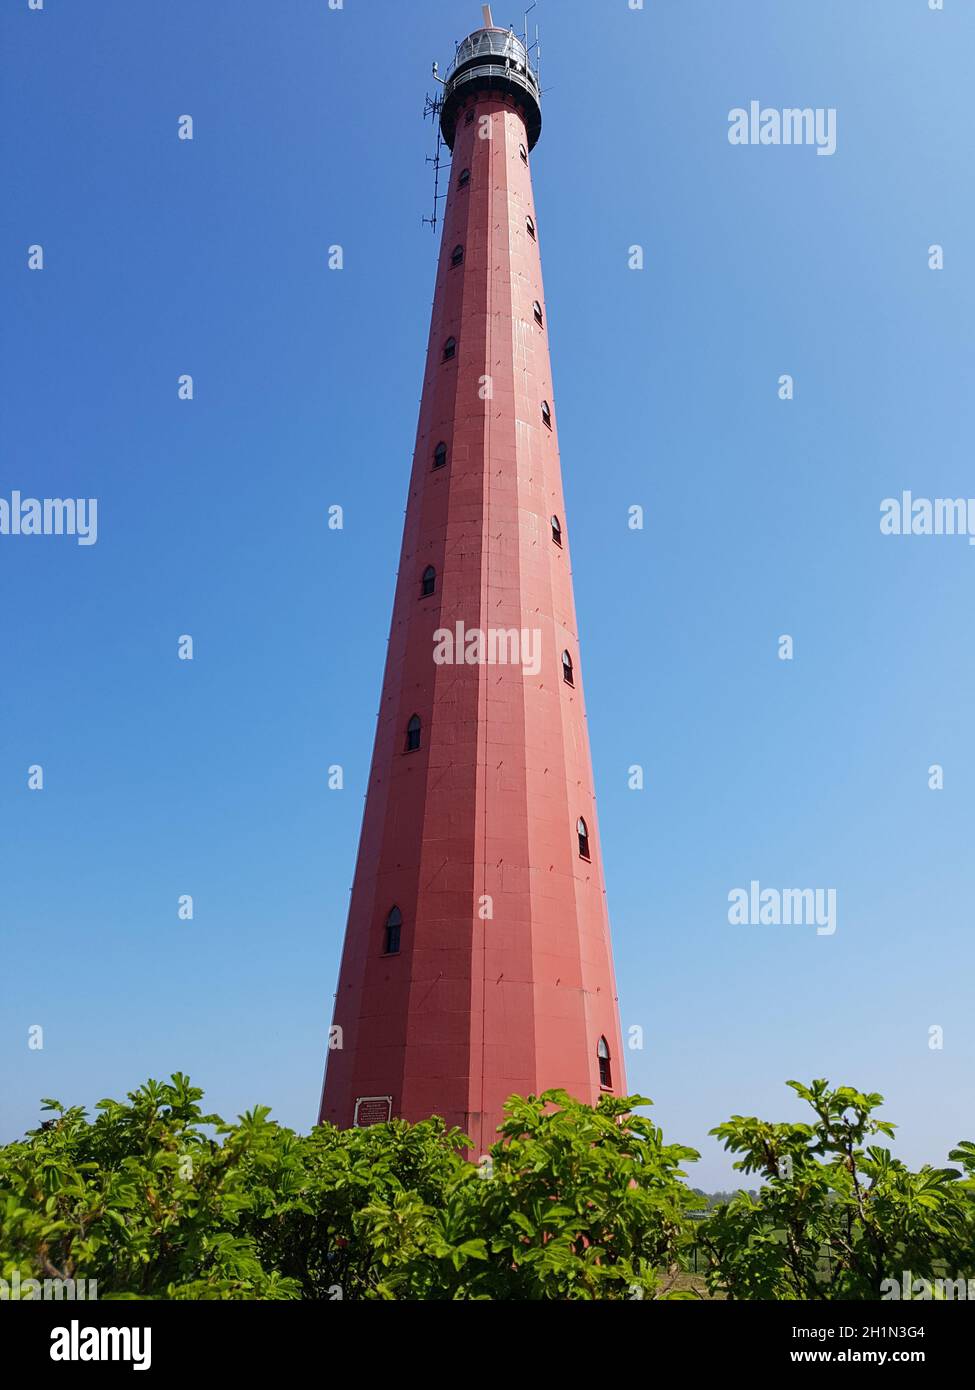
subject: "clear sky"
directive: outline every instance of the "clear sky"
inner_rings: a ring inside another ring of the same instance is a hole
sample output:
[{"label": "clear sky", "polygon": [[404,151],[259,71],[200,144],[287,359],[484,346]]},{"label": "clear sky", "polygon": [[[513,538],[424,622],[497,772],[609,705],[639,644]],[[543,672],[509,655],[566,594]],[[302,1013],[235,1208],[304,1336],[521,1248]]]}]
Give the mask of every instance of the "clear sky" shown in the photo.
[{"label": "clear sky", "polygon": [[[975,1136],[973,607],[975,551],[963,537],[880,535],[883,498],[973,496],[973,6],[924,0],[650,0],[637,12],[623,0],[540,0],[545,125],[533,162],[584,672],[623,1025],[644,1028],[644,1048],[627,1055],[630,1089],[653,1097],[667,1136],[702,1148],[697,1184],[726,1186],[731,1162],[705,1132],[733,1112],[798,1118],[784,1080],[822,1076],[885,1093],[905,1159],[942,1161],[955,1140]],[[259,1101],[299,1129],[313,1124],[371,749],[416,420],[437,246],[429,228],[434,134],[421,117],[431,70],[481,18],[474,0],[215,0],[47,0],[3,4],[3,435],[0,495],[97,497],[98,541],[0,535],[0,916],[0,1140],[37,1122],[39,1096],[89,1104],[180,1068],[206,1087],[211,1107],[231,1116]],[[728,112],[756,100],[766,107],[836,108],[836,149],[730,145]],[[728,892],[750,884],[837,890],[837,929],[729,924]],[[328,790],[328,765],[344,766],[345,789]],[[345,530],[326,529],[331,504],[345,508]],[[193,636],[194,661],[177,660],[179,635]],[[344,246],[344,270],[328,271],[329,245]],[[194,920],[178,920],[179,895],[193,894]],[[176,398],[182,373],[194,376],[194,400]],[[627,788],[631,764],[644,766],[645,790]],[[27,270],[27,247],[40,244],[44,270]],[[931,244],[944,245],[944,270],[928,269]],[[627,528],[630,506],[645,507],[644,530]],[[779,400],[780,375],[794,376],[794,400]],[[645,270],[628,269],[632,245],[644,247]],[[498,0],[496,22],[522,22]]]}]

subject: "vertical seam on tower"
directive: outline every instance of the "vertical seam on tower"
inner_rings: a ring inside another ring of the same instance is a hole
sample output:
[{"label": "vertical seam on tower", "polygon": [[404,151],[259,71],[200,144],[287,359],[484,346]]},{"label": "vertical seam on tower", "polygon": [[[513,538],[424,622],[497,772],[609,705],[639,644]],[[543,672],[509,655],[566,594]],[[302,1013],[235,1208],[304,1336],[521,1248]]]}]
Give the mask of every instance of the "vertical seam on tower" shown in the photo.
[{"label": "vertical seam on tower", "polygon": [[[489,376],[493,357],[493,257],[495,246],[492,230],[495,208],[493,194],[493,137],[488,143],[487,199],[486,316],[485,348],[486,352],[486,369]],[[485,581],[484,596],[489,626],[490,621],[491,567],[491,417],[490,398],[485,396],[484,467],[485,492],[484,497]],[[481,1011],[482,1021],[480,1059],[479,1132],[479,1147],[482,1155],[484,1150],[485,1064],[487,997],[486,951],[487,931],[481,926]],[[484,813],[482,827],[482,886],[487,890],[487,848],[489,805],[488,766],[490,694],[488,668],[485,663],[482,690],[484,698]],[[492,138],[494,131],[494,112],[489,114]]]}]

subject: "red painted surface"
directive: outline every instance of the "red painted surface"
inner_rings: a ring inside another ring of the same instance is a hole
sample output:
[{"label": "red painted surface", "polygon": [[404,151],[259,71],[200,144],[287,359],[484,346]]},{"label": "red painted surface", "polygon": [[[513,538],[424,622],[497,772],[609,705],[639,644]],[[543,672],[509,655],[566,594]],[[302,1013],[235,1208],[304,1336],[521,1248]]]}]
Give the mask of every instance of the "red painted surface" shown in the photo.
[{"label": "red painted surface", "polygon": [[[483,92],[471,99],[477,118],[457,123],[417,437],[376,739],[334,1013],[343,1046],[329,1052],[320,1119],[350,1127],[357,1097],[393,1096],[392,1113],[415,1121],[435,1113],[468,1132],[478,1153],[493,1143],[506,1096],[559,1086],[591,1103],[601,1094],[597,1046],[604,1035],[610,1049],[613,1091],[626,1090],[583,692],[539,250],[546,224],[535,212],[523,117],[509,99]],[[541,670],[534,676],[515,664],[437,665],[433,632],[460,622],[469,629],[526,629],[541,632]],[[386,918],[395,904],[403,915],[399,953],[384,955]],[[422,721],[420,749],[407,753],[407,724],[415,713]],[[436,568],[436,592],[421,598],[421,576],[430,564]],[[578,817],[589,827],[590,862],[579,856]],[[572,655],[574,686],[563,681],[562,651]],[[448,445],[447,466],[432,468],[439,441]],[[458,342],[453,361],[441,361],[445,341]],[[552,515],[562,524],[562,547],[552,541]],[[491,139],[478,138],[484,115],[490,116]],[[493,918],[479,915],[485,894],[492,900]],[[552,428],[543,424],[542,401],[551,403]],[[484,376],[492,378],[493,399],[482,399]],[[450,265],[456,245],[464,247],[463,264]],[[543,306],[543,327],[534,320],[534,301]]]}]

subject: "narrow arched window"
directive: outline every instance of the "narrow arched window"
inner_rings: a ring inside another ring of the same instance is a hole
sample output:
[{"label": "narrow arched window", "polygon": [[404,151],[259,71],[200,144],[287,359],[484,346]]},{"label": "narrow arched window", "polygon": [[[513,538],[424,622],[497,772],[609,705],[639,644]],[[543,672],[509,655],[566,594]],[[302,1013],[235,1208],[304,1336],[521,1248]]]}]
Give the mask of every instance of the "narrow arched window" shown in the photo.
[{"label": "narrow arched window", "polygon": [[453,250],[451,257],[451,267],[456,267],[463,263],[464,257],[464,246],[459,244]]},{"label": "narrow arched window", "polygon": [[580,817],[577,823],[577,829],[579,852],[580,857],[586,860],[590,860],[588,828],[584,819]]},{"label": "narrow arched window", "polygon": [[421,738],[421,721],[418,715],[414,714],[410,719],[407,726],[405,751],[409,752],[418,750],[421,746],[420,742]]},{"label": "narrow arched window", "polygon": [[562,546],[562,528],[558,517],[554,515],[551,518],[551,527],[552,539],[555,544],[560,547]]},{"label": "narrow arched window", "polygon": [[520,156],[523,162],[528,163],[528,153],[526,148],[523,143],[519,145],[519,150]]},{"label": "narrow arched window", "polygon": [[437,445],[434,451],[433,458],[433,468],[438,469],[444,467],[447,462],[447,447],[445,442],[441,441]]},{"label": "narrow arched window", "polygon": [[397,954],[400,950],[402,921],[402,914],[398,907],[394,906],[389,913],[385,922],[384,943],[384,954]]},{"label": "narrow arched window", "polygon": [[436,569],[432,566],[427,566],[423,573],[421,581],[421,597],[431,596],[435,591],[436,581]]},{"label": "narrow arched window", "polygon": [[466,112],[465,119],[465,124],[469,124],[473,122],[476,113],[474,107],[472,107]]},{"label": "narrow arched window", "polygon": [[543,326],[543,314],[541,306],[539,302],[535,301],[533,305],[533,312],[535,321],[539,326]]},{"label": "narrow arched window", "polygon": [[546,427],[551,429],[552,425],[552,421],[550,405],[547,401],[543,401],[541,405],[541,413],[543,422]]},{"label": "narrow arched window", "polygon": [[451,337],[446,340],[444,345],[442,359],[444,362],[452,360],[456,355],[456,339]]},{"label": "narrow arched window", "polygon": [[611,1088],[612,1084],[610,1052],[605,1037],[600,1037],[597,1047],[597,1052],[600,1086],[604,1088]]},{"label": "narrow arched window", "polygon": [[470,183],[471,173],[469,168],[465,168],[460,174],[458,180],[458,185],[461,189],[465,187]]},{"label": "narrow arched window", "polygon": [[526,225],[529,236],[533,239],[536,239],[536,226],[531,216],[528,216],[526,220]]},{"label": "narrow arched window", "polygon": [[562,654],[563,681],[567,684],[573,687],[574,683],[574,674],[572,658],[567,649]]}]

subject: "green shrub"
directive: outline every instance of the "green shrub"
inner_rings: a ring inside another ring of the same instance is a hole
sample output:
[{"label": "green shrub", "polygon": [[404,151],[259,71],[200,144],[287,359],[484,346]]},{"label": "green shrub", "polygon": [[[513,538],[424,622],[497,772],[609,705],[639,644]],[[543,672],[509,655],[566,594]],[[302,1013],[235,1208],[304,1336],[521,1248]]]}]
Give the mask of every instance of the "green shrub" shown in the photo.
[{"label": "green shrub", "polygon": [[44,1102],[52,1117],[21,1141],[0,1148],[0,1275],[96,1280],[99,1298],[249,1299],[532,1300],[700,1297],[704,1289],[683,1273],[692,1244],[706,1253],[708,1286],[715,1294],[736,1298],[879,1298],[879,1282],[909,1267],[917,1276],[968,1272],[975,1247],[975,1145],[963,1144],[950,1155],[967,1170],[924,1168],[914,1175],[882,1148],[862,1147],[865,1138],[892,1128],[871,1116],[881,1097],[790,1082],[815,1110],[815,1124],[773,1124],[737,1116],[714,1132],[741,1157],[736,1166],[766,1179],[756,1197],[742,1192],[697,1223],[690,1215],[702,1200],[686,1183],[681,1165],[698,1157],[691,1148],[665,1144],[660,1130],[634,1108],[650,1104],[643,1097],[603,1098],[592,1108],[559,1091],[509,1100],[499,1140],[478,1166],[467,1160],[467,1137],[434,1118],[415,1125],[404,1121],[341,1131],[325,1124],[304,1137],[274,1123],[260,1106],[231,1125],[201,1109],[202,1092],[179,1073],[166,1084],[149,1081],[124,1102],[102,1101],[92,1122],[82,1109]]}]

